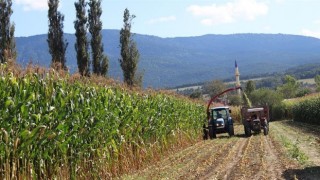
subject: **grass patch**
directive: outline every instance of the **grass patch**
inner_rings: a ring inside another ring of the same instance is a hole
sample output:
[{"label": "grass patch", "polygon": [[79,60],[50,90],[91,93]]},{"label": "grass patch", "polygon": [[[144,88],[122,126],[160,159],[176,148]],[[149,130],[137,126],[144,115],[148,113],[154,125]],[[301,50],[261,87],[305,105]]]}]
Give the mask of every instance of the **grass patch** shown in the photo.
[{"label": "grass patch", "polygon": [[294,143],[294,144],[288,140],[285,136],[281,135],[280,138],[281,141],[284,146],[287,150],[288,153],[290,157],[296,159],[299,163],[303,165],[307,163],[308,158],[304,153],[299,150],[298,146],[298,142]]}]

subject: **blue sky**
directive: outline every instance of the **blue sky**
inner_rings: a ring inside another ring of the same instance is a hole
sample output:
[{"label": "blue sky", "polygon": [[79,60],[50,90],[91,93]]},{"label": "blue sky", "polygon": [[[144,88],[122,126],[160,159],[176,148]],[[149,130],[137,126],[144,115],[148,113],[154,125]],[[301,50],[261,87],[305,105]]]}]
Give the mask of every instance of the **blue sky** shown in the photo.
[{"label": "blue sky", "polygon": [[[197,36],[207,34],[224,34],[247,33],[274,33],[291,34],[311,36],[320,38],[320,0],[102,0],[103,13],[102,17],[104,29],[121,29],[123,22],[123,13],[125,8],[129,9],[130,13],[136,15],[133,26],[132,32],[165,37]],[[30,36],[40,34],[46,34],[48,30],[47,7],[47,0],[13,0],[13,8],[14,12],[11,19],[16,25],[15,35],[18,37],[25,36]],[[60,12],[65,15],[64,28],[64,32],[69,33],[74,33],[75,10],[74,5],[75,0],[60,0]]]}]

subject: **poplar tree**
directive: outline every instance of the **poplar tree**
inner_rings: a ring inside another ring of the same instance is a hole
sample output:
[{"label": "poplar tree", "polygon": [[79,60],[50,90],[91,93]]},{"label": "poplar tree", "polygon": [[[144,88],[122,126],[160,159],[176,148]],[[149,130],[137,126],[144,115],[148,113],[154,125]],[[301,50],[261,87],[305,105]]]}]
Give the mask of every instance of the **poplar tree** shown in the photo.
[{"label": "poplar tree", "polygon": [[15,29],[15,25],[10,23],[10,19],[13,12],[11,6],[12,8],[12,0],[0,0],[0,63],[4,63],[8,61],[9,60],[15,61],[16,57],[16,50],[14,33]]},{"label": "poplar tree", "polygon": [[101,0],[90,0],[89,3],[88,18],[89,16],[89,31],[91,35],[91,43],[92,59],[93,73],[97,75],[100,75],[107,76],[108,68],[109,61],[106,55],[103,54],[103,47],[101,29],[102,31],[102,23],[100,18],[102,14],[101,4]]},{"label": "poplar tree", "polygon": [[80,0],[77,2],[75,2],[76,14],[76,21],[75,19],[74,24],[76,39],[75,48],[77,56],[77,61],[79,73],[83,76],[89,76],[89,60],[88,47],[87,32],[87,28],[86,5],[85,0]]},{"label": "poplar tree", "polygon": [[248,95],[249,95],[256,89],[255,82],[251,80],[247,81],[247,82],[245,86],[245,91],[247,94]]},{"label": "poplar tree", "polygon": [[316,91],[319,92],[320,92],[320,75],[316,75],[314,79],[315,81],[316,87]]},{"label": "poplar tree", "polygon": [[49,5],[48,14],[49,23],[48,38],[47,40],[49,48],[49,53],[51,54],[52,60],[52,66],[58,69],[57,65],[61,66],[61,68],[65,70],[67,69],[66,64],[66,60],[65,55],[68,44],[66,40],[64,40],[63,26],[64,16],[58,11],[59,1],[60,0],[48,0],[48,7]]},{"label": "poplar tree", "polygon": [[134,85],[135,77],[138,63],[140,55],[136,44],[132,38],[131,33],[131,29],[132,21],[135,17],[134,15],[130,15],[129,9],[125,9],[123,18],[124,25],[120,32],[120,41],[121,53],[121,57],[119,60],[123,72],[124,80],[124,81],[127,85],[132,86]]}]

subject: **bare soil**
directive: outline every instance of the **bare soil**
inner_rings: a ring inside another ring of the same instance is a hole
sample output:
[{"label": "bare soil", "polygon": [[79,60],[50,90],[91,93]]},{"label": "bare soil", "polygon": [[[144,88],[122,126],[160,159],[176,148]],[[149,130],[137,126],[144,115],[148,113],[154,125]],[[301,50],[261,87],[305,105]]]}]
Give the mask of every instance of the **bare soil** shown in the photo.
[{"label": "bare soil", "polygon": [[[320,179],[320,128],[290,121],[285,121],[281,122],[270,122],[270,134],[266,136],[261,133],[245,138],[242,124],[235,126],[235,131],[236,135],[228,138],[227,134],[219,134],[217,139],[211,140],[201,141],[196,144],[176,153],[164,158],[163,160],[150,165],[146,168],[134,174],[122,176],[121,179],[211,179],[291,179]],[[278,138],[282,136],[286,137],[291,143],[296,144],[301,152],[305,154],[308,158],[306,163],[302,164],[290,156],[283,144]]]}]

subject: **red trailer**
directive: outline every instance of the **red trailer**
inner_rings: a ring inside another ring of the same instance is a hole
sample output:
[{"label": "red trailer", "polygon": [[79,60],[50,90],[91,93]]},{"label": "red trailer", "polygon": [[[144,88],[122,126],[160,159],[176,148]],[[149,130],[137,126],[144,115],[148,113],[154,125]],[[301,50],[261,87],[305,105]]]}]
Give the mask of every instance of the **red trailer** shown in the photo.
[{"label": "red trailer", "polygon": [[242,107],[241,111],[242,119],[242,123],[244,127],[245,135],[247,136],[251,136],[253,131],[257,133],[260,133],[262,129],[264,133],[264,135],[268,135],[269,129],[269,108],[266,106],[262,107],[258,107],[254,108]]}]

